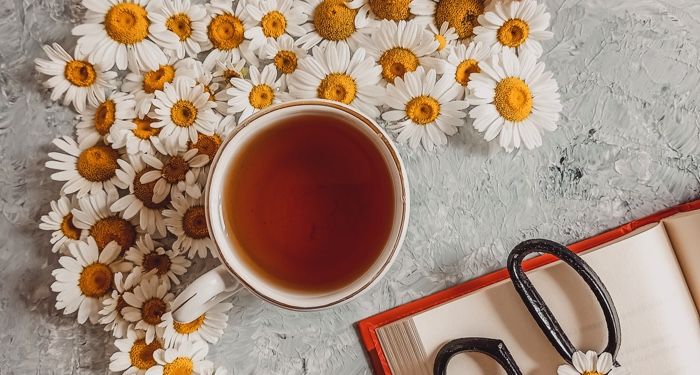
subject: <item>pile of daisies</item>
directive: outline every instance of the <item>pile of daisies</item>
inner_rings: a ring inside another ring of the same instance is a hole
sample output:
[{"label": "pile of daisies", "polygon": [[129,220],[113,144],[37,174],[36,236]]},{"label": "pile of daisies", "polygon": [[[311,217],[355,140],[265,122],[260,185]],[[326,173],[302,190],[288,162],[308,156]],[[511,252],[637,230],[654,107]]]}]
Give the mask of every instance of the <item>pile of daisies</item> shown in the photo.
[{"label": "pile of daisies", "polygon": [[100,324],[115,336],[116,353],[111,357],[110,370],[130,374],[224,374],[205,359],[209,345],[217,342],[225,330],[230,303],[220,303],[192,322],[173,321],[171,303],[174,294],[193,259],[217,256],[207,228],[202,196],[210,162],[231,130],[253,113],[283,100],[321,98],[345,103],[384,123],[400,142],[430,150],[445,143],[469,117],[486,140],[510,152],[523,146],[529,149],[542,145],[542,132],[555,130],[561,108],[556,82],[538,59],[542,53],[541,41],[551,38],[547,9],[533,0],[306,0],[212,0],[205,4],[194,4],[187,0],[82,0],[87,12],[83,23],[72,30],[79,38],[73,55],[57,44],[43,47],[48,59],[36,59],[36,70],[49,77],[45,84],[51,91],[51,98],[73,106],[78,113],[75,135],[58,138],[53,142],[60,151],[48,153],[52,179],[64,182],[59,199],[51,203],[51,212],[42,217],[41,229],[52,231],[53,252],[62,254],[51,290],[58,292],[56,307],[68,315],[77,312],[77,322]]}]

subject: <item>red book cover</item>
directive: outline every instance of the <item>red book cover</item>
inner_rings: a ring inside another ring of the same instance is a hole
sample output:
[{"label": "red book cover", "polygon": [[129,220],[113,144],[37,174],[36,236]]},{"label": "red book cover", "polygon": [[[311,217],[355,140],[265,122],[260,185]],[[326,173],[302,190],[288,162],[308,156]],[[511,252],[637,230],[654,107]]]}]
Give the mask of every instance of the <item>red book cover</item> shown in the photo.
[{"label": "red book cover", "polygon": [[[370,362],[375,374],[388,375],[392,374],[376,333],[377,328],[447,302],[509,278],[508,271],[504,268],[416,300],[359,321],[357,325],[361,341],[367,352]],[[582,252],[614,240],[648,224],[655,223],[674,214],[700,209],[700,199],[670,208],[628,223],[590,238],[577,242],[568,246],[574,252]],[[524,270],[531,270],[556,261],[555,257],[548,255],[542,255],[523,262]]]}]

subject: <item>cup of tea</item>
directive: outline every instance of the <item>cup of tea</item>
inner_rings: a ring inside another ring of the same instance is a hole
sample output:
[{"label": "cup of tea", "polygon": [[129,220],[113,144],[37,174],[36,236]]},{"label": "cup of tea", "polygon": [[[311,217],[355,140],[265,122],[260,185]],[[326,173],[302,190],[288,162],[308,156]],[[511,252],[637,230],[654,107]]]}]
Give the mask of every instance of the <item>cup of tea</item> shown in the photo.
[{"label": "cup of tea", "polygon": [[207,183],[205,208],[209,232],[218,249],[218,258],[222,264],[191,283],[173,302],[174,318],[182,322],[192,321],[216,304],[244,287],[264,300],[284,308],[301,311],[318,310],[346,302],[366,291],[385,274],[398,254],[406,232],[409,215],[409,187],[403,163],[395,147],[383,129],[371,119],[343,103],[320,100],[293,101],[269,107],[247,118],[221,146],[212,163]]}]

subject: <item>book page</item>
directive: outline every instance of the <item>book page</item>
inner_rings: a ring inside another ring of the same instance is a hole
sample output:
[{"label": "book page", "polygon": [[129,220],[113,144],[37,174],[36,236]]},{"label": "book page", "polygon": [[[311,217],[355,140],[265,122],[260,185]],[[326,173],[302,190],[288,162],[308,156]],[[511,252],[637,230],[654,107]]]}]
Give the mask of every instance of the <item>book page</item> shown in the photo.
[{"label": "book page", "polygon": [[[698,314],[684,280],[670,243],[662,225],[654,225],[650,229],[582,256],[598,274],[609,290],[621,319],[622,343],[618,361],[636,375],[688,375],[700,373],[700,362],[696,359],[700,350],[700,325]],[[537,326],[509,281],[504,281],[390,325],[385,332],[377,331],[395,375],[431,374],[435,356],[440,347],[451,339],[476,336],[498,338],[504,341],[525,374],[555,374],[557,367],[564,362]],[[604,318],[597,302],[587,286],[574,271],[564,264],[556,263],[531,271],[528,275],[551,309],[574,345],[581,350],[601,350],[607,341]],[[447,374],[502,374],[495,363],[484,356],[459,353],[450,364]],[[422,342],[422,346],[414,356],[420,364],[401,366],[401,359],[410,361],[411,355],[405,354],[412,341]],[[405,336],[399,341],[389,339],[391,335]],[[414,334],[401,335],[401,329]]]},{"label": "book page", "polygon": [[663,220],[664,225],[674,249],[679,263],[684,274],[686,282],[695,302],[696,307],[700,312],[700,212],[690,212],[688,213],[678,214]]}]

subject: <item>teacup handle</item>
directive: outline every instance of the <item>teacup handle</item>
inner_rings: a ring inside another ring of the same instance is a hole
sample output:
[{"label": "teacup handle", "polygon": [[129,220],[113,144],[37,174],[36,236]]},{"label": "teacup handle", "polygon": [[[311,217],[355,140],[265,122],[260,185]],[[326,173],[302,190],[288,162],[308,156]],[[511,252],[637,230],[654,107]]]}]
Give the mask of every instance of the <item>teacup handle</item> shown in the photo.
[{"label": "teacup handle", "polygon": [[190,322],[196,319],[220,302],[230,297],[240,290],[242,286],[230,273],[224,265],[220,265],[204,274],[195,280],[174,299],[171,305],[172,307],[174,320],[180,322]]}]

